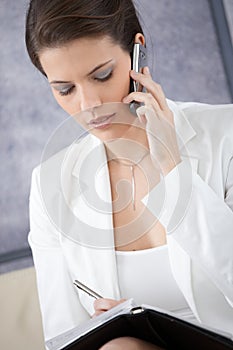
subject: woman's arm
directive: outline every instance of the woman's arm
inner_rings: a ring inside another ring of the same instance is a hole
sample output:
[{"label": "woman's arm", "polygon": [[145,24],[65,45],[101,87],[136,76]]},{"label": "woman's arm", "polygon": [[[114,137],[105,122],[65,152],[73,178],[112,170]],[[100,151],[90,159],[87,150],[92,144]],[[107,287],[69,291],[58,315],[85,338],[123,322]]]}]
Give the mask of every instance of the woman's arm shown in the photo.
[{"label": "woman's arm", "polygon": [[[147,69],[144,74],[131,75],[146,88],[146,93],[131,93],[123,102],[130,102],[134,100],[143,102],[144,106],[139,108],[139,118],[146,128],[152,159],[157,163],[163,176],[162,180],[142,201],[160,221],[166,229],[172,270],[181,289],[199,320],[211,326],[232,332],[233,322],[233,210],[232,206],[233,200],[233,165],[228,154],[228,174],[226,184],[222,184],[225,189],[225,198],[220,197],[209,184],[202,179],[192,167],[196,160],[190,158],[189,154],[179,156],[175,135],[174,121],[167,107],[164,94],[160,86],[153,81]],[[222,180],[219,174],[219,179],[215,179],[218,183]],[[232,124],[226,124],[228,131]],[[232,144],[228,142],[228,146],[233,148]],[[222,160],[219,166],[223,166]]]},{"label": "woman's arm", "polygon": [[86,319],[90,318],[85,310],[80,303],[77,291],[76,291],[69,274],[59,241],[59,233],[56,228],[49,219],[44,209],[40,191],[40,167],[33,170],[30,199],[30,224],[29,243],[31,247],[36,270],[38,291],[42,316],[45,340],[47,340],[69,329],[74,327]]},{"label": "woman's arm", "polygon": [[[165,177],[161,183],[150,192],[149,198],[146,199],[147,205],[154,215],[158,217],[167,230],[171,264],[174,276],[186,297],[191,299],[191,305],[195,302],[193,311],[200,321],[206,325],[232,333],[233,325],[233,215],[232,209],[233,193],[232,179],[233,175],[233,162],[231,158],[227,179],[225,201],[217,195],[209,185],[195,172],[191,176],[187,176],[187,161],[184,161]],[[161,187],[166,187],[166,202],[161,216],[158,204],[161,198]],[[191,188],[191,195],[188,202],[186,197],[190,194]],[[177,171],[181,177],[178,181]],[[184,203],[188,205],[185,209]],[[182,188],[178,192],[177,188]]]},{"label": "woman's arm", "polygon": [[[161,222],[166,228],[168,235],[171,235],[188,254],[194,263],[196,263],[208,276],[226,297],[229,301],[233,302],[233,205],[233,160],[230,161],[227,179],[225,201],[219,197],[201,177],[195,172],[190,172],[190,163],[186,160],[181,163],[166,176],[161,183],[152,190],[149,195],[144,201],[153,214],[159,218]],[[166,200],[164,208],[161,213],[161,208],[158,204],[161,198],[162,188],[166,193]]]},{"label": "woman's arm", "polygon": [[197,263],[227,298],[229,302],[233,302],[233,207],[233,168],[232,159],[229,163],[229,169],[227,179],[225,201],[217,196],[213,189],[192,169],[192,165],[188,154],[183,161],[179,151],[177,141],[177,135],[174,125],[174,119],[172,113],[169,109],[161,86],[154,82],[149,72],[148,68],[144,68],[143,73],[131,74],[132,78],[146,88],[146,93],[138,92],[131,93],[123,101],[129,103],[133,100],[144,103],[144,106],[138,109],[139,119],[146,130],[152,159],[160,170],[164,179],[143,199],[144,203],[160,221],[166,229],[167,234],[172,234],[172,236],[188,254],[193,262]]}]

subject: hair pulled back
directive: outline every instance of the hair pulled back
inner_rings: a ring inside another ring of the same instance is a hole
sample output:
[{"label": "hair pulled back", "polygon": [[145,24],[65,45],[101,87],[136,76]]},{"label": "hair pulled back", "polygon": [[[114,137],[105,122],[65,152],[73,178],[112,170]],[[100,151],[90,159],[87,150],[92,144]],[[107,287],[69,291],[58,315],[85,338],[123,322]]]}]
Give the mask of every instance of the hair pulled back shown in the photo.
[{"label": "hair pulled back", "polygon": [[64,45],[73,40],[86,37],[98,37],[106,35],[110,37],[115,43],[120,45],[122,49],[130,53],[132,52],[135,34],[139,32],[143,33],[142,28],[138,19],[134,5],[132,0],[31,0],[28,9],[26,17],[26,30],[25,37],[27,50],[31,60],[35,67],[39,69],[42,74],[46,75],[40,63],[39,54],[44,48],[55,48]]}]

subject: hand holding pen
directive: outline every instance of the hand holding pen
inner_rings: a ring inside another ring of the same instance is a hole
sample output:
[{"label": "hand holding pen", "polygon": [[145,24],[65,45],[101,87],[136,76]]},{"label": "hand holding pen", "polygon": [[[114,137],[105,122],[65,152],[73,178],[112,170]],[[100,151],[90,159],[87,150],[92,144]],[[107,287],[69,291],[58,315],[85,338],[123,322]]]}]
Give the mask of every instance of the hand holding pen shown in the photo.
[{"label": "hand holding pen", "polygon": [[104,298],[100,295],[79,281],[75,279],[74,284],[75,286],[86,293],[90,296],[96,299],[94,302],[94,306],[95,312],[92,316],[93,317],[97,316],[106,311],[125,301],[126,301],[126,299],[116,300],[112,299]]}]

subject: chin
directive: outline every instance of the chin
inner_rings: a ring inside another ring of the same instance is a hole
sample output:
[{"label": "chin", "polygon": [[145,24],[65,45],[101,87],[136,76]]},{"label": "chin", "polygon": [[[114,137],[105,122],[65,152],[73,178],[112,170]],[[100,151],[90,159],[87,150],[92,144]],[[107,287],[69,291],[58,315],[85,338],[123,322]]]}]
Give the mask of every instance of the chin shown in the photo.
[{"label": "chin", "polygon": [[102,141],[104,142],[116,139],[122,138],[127,132],[130,129],[131,125],[123,124],[112,124],[100,129],[93,129],[89,131],[90,133],[98,138]]}]

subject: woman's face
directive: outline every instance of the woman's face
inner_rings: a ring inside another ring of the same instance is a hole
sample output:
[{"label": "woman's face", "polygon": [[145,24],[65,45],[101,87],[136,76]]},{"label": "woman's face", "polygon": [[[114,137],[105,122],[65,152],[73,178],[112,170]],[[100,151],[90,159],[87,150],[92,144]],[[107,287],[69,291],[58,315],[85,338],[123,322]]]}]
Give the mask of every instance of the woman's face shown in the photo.
[{"label": "woman's face", "polygon": [[[129,72],[131,68],[131,59],[129,53],[125,52],[118,44],[113,43],[109,37],[106,36],[98,38],[83,38],[75,40],[61,47],[45,49],[41,53],[39,58],[43,68],[48,78],[54,96],[59,105],[70,115],[76,115],[80,112],[90,109],[92,112],[97,105],[100,110],[102,104],[113,102],[122,102],[122,99],[129,93],[130,79]],[[114,118],[110,117],[108,122],[104,120],[105,115],[111,115],[111,111],[106,112],[101,112],[87,116],[85,121],[78,121],[82,124],[87,122],[95,135],[100,136],[108,133],[108,138],[112,136],[111,134],[119,130],[119,124],[118,126],[112,122]],[[121,126],[123,129],[129,127],[129,125]]]}]

